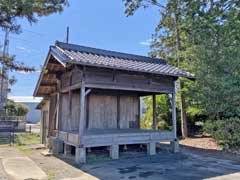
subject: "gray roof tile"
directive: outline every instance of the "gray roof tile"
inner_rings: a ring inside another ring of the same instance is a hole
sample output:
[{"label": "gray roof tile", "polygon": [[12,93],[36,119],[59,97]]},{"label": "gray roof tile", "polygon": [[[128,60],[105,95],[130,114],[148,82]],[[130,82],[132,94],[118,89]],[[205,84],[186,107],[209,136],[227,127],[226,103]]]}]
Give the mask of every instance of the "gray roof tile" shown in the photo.
[{"label": "gray roof tile", "polygon": [[103,67],[115,69],[119,69],[131,71],[143,72],[157,74],[172,76],[180,77],[184,77],[194,79],[194,75],[186,71],[179,69],[178,68],[168,64],[164,59],[153,58],[142,56],[136,55],[117,52],[99,49],[76,45],[59,42],[56,42],[56,45],[51,48],[60,53],[67,59],[66,63],[76,63],[85,65]]}]

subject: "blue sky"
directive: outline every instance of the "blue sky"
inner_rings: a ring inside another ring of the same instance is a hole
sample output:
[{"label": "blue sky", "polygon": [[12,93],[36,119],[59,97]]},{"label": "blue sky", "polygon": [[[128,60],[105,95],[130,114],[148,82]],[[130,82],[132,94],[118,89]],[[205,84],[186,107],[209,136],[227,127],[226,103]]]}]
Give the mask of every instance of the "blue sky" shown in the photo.
[{"label": "blue sky", "polygon": [[[112,1],[108,0],[95,1],[81,0],[69,0],[70,6],[65,9],[61,14],[55,14],[45,17],[40,18],[37,24],[30,25],[26,20],[19,21],[22,26],[22,33],[18,35],[10,34],[10,45],[9,52],[16,55],[17,60],[22,61],[27,65],[34,66],[38,69],[43,64],[48,51],[49,45],[53,45],[56,40],[65,41],[66,37],[66,27],[70,26],[70,43],[75,43],[87,46],[138,54],[143,55],[147,55],[149,49],[147,41],[149,40],[159,19],[159,14],[156,8],[151,8],[144,10],[142,9],[136,12],[135,16],[127,17],[124,13],[124,5],[122,0],[116,0]],[[39,72],[29,73],[20,73],[14,72],[13,74],[17,79],[17,83],[12,86],[10,95],[19,96],[31,96],[40,73]],[[3,32],[0,32],[0,40],[1,46],[3,41]]]}]

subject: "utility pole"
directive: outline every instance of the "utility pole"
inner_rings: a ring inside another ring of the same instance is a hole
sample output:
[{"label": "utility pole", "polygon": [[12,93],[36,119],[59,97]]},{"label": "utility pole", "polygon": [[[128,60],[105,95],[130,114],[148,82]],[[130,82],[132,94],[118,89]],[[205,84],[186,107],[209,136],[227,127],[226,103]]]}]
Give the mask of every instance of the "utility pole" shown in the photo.
[{"label": "utility pole", "polygon": [[69,43],[69,27],[67,27],[67,32],[66,39],[66,43]]},{"label": "utility pole", "polygon": [[[8,87],[8,70],[6,66],[5,68],[4,62],[2,65],[0,74],[1,78],[1,82],[0,97],[0,113],[1,115],[5,115],[5,112],[4,107],[6,103],[7,99]],[[6,61],[8,57],[9,40],[8,38],[9,34],[9,28],[6,27],[5,30],[5,34],[3,48],[2,57],[2,61]]]}]

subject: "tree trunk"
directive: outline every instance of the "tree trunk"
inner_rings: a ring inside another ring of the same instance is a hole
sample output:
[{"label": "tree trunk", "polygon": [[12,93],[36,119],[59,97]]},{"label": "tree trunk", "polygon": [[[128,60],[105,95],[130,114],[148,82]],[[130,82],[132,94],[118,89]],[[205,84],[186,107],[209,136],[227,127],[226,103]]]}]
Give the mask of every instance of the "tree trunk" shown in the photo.
[{"label": "tree trunk", "polygon": [[[180,92],[180,100],[181,118],[181,127],[182,137],[185,138],[188,136],[187,121],[186,111],[185,104],[185,98],[182,92]],[[175,19],[176,37],[176,44],[177,54],[177,58],[178,68],[180,64],[180,58],[181,60],[179,53],[182,49],[181,44],[180,30],[179,25],[179,15],[180,17],[178,1],[176,1],[176,8],[177,10],[175,14]],[[180,81],[180,88],[181,90],[184,86],[184,82]]]},{"label": "tree trunk", "polygon": [[[180,101],[181,117],[181,127],[182,137],[184,138],[188,137],[188,133],[187,122],[186,110],[185,105],[185,98],[183,94],[184,93],[180,93]],[[184,86],[184,82],[180,81],[180,88],[183,88]]]}]

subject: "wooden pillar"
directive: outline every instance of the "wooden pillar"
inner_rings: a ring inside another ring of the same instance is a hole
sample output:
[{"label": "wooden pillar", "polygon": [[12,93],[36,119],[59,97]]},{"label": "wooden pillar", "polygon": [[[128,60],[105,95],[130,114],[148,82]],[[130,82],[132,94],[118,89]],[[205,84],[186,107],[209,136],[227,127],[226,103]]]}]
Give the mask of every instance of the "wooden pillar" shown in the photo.
[{"label": "wooden pillar", "polygon": [[[60,100],[61,96],[60,92],[61,86],[61,82],[58,78],[57,83],[57,92],[58,90],[57,95],[57,105],[56,120],[55,129],[59,131],[59,126],[60,128],[59,123],[59,118],[60,114],[59,116],[60,112]],[[59,136],[59,133],[58,134]]]},{"label": "wooden pillar", "polygon": [[172,121],[173,131],[172,129],[173,137],[173,141],[171,141],[171,144],[173,152],[175,153],[179,151],[179,146],[177,136],[177,131],[176,116],[176,97],[175,86],[175,82],[174,84],[174,92],[172,94]]},{"label": "wooden pillar", "polygon": [[153,105],[152,103],[153,109],[153,124],[152,129],[157,130],[157,126],[155,125],[157,125],[156,120],[156,95],[155,94],[153,95],[152,96]]},{"label": "wooden pillar", "polygon": [[56,125],[55,129],[58,130],[59,130],[59,115],[60,101],[60,94],[58,91],[57,96],[57,106],[56,119]]},{"label": "wooden pillar", "polygon": [[83,80],[81,85],[80,92],[80,112],[79,129],[79,143],[77,147],[76,148],[75,157],[75,161],[78,163],[85,163],[86,161],[86,148],[84,147],[83,146],[82,138],[84,133],[86,124],[85,117],[85,85],[84,81]]},{"label": "wooden pillar", "polygon": [[142,97],[138,96],[138,111],[137,124],[137,128],[140,129],[141,129],[141,122],[140,124],[141,118],[141,98]]},{"label": "wooden pillar", "polygon": [[83,134],[85,130],[85,123],[86,125],[85,118],[85,85],[83,81],[80,89],[80,114],[79,129],[79,145],[81,145],[82,144],[81,139]]},{"label": "wooden pillar", "polygon": [[120,129],[120,97],[121,96],[117,95],[117,128]]},{"label": "wooden pillar", "polygon": [[174,139],[177,139],[177,135],[176,120],[176,95],[175,90],[172,94],[172,121],[173,131],[172,129],[173,133]]}]

